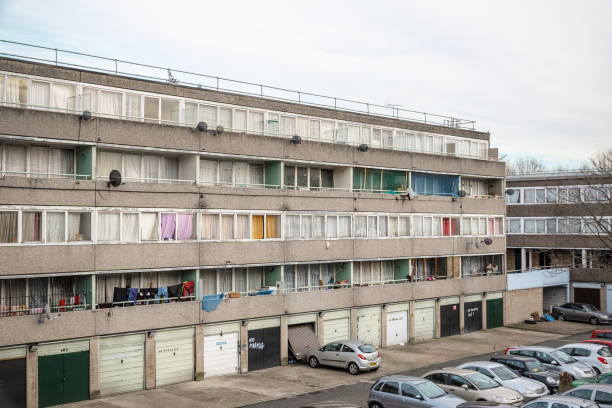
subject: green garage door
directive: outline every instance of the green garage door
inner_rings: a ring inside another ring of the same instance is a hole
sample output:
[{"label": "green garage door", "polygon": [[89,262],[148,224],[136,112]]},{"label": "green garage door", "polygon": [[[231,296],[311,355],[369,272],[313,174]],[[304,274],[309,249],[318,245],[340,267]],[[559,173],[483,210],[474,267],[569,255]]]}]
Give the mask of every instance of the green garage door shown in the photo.
[{"label": "green garage door", "polygon": [[490,329],[503,326],[503,301],[501,293],[497,294],[488,294],[486,302],[487,312],[486,310],[487,329]]},{"label": "green garage door", "polygon": [[89,399],[89,340],[49,344],[40,346],[38,354],[38,372],[39,404],[40,408],[69,403]]}]

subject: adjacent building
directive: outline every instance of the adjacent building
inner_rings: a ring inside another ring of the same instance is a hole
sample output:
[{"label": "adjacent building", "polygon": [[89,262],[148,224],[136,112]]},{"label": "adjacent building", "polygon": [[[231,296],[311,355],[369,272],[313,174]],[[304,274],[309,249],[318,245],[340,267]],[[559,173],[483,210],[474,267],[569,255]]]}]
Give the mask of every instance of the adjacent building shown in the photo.
[{"label": "adjacent building", "polygon": [[355,337],[381,347],[473,331],[504,324],[506,252],[504,182],[505,167],[490,144],[490,133],[460,128],[455,121],[434,124],[181,84],[173,80],[157,80],[22,60],[0,58],[0,342],[0,394],[30,407],[51,405],[287,364],[300,339],[311,335],[320,343]]}]

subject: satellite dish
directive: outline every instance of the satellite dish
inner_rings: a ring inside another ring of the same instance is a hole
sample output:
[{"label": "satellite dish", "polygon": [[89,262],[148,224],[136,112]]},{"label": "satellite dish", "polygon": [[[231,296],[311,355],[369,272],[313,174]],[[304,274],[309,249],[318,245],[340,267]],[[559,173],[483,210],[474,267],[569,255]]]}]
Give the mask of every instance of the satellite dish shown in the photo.
[{"label": "satellite dish", "polygon": [[367,145],[369,144],[360,144],[358,148],[359,151],[364,152],[368,151],[369,146]]},{"label": "satellite dish", "polygon": [[508,189],[505,191],[507,195],[513,195],[515,191],[512,189]]},{"label": "satellite dish", "polygon": [[81,114],[81,119],[85,121],[87,121],[91,119],[92,117],[92,113],[90,111],[86,110]]},{"label": "satellite dish", "polygon": [[294,135],[291,139],[291,143],[294,144],[301,144],[301,137],[297,135]]},{"label": "satellite dish", "polygon": [[108,186],[110,187],[111,185],[115,187],[117,187],[121,185],[122,179],[121,173],[117,170],[112,170],[109,175],[109,179]]},{"label": "satellite dish", "polygon": [[493,240],[489,238],[485,238],[483,241],[487,246],[491,245],[493,242]]},{"label": "satellite dish", "polygon": [[223,126],[219,125],[220,126],[217,126],[215,131],[214,133],[215,137],[217,135],[221,135],[224,131],[224,130]]},{"label": "satellite dish", "polygon": [[196,127],[197,130],[201,132],[206,132],[207,130],[207,123],[205,122],[199,122]]},{"label": "satellite dish", "polygon": [[467,194],[465,190],[459,190],[458,192],[458,196],[461,198],[466,197]]}]

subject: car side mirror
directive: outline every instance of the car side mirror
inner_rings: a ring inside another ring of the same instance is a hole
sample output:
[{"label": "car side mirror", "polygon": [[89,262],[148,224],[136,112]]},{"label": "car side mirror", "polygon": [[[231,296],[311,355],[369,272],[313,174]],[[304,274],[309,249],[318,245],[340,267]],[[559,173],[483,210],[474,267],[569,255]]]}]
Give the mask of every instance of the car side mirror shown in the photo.
[{"label": "car side mirror", "polygon": [[465,390],[468,390],[468,385],[466,384],[462,384],[461,387],[462,388]]},{"label": "car side mirror", "polygon": [[555,365],[559,365],[559,364],[556,360],[552,360],[550,363],[550,364]]},{"label": "car side mirror", "polygon": [[416,399],[423,400],[424,400],[424,397],[422,395],[418,394],[417,396],[416,394]]}]

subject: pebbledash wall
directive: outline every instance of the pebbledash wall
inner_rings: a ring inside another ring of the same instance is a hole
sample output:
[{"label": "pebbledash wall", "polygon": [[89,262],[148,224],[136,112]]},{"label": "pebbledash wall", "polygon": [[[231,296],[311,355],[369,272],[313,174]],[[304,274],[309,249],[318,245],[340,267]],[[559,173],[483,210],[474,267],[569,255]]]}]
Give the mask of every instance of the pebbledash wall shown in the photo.
[{"label": "pebbledash wall", "polygon": [[[488,133],[386,118],[14,60],[0,58],[0,362],[16,366],[14,388],[26,396],[28,407],[46,406],[252,370],[289,363],[289,338],[298,325],[306,325],[321,343],[351,337],[383,346],[430,340],[444,335],[496,327],[506,320],[504,163],[498,161]],[[141,301],[123,308],[112,299],[113,288],[167,286],[194,280],[195,293],[179,302]],[[191,233],[164,239],[164,214],[188,215]],[[47,367],[58,362],[81,374],[79,379],[52,374]],[[121,170],[125,181],[119,186],[108,185],[108,168]],[[202,295],[225,294],[217,306],[203,308]],[[458,308],[460,318],[447,323],[448,306]],[[196,122],[207,121],[208,131],[195,129]],[[93,113],[89,121],[80,116],[86,109]],[[301,144],[291,143],[294,134],[301,134]]]}]

